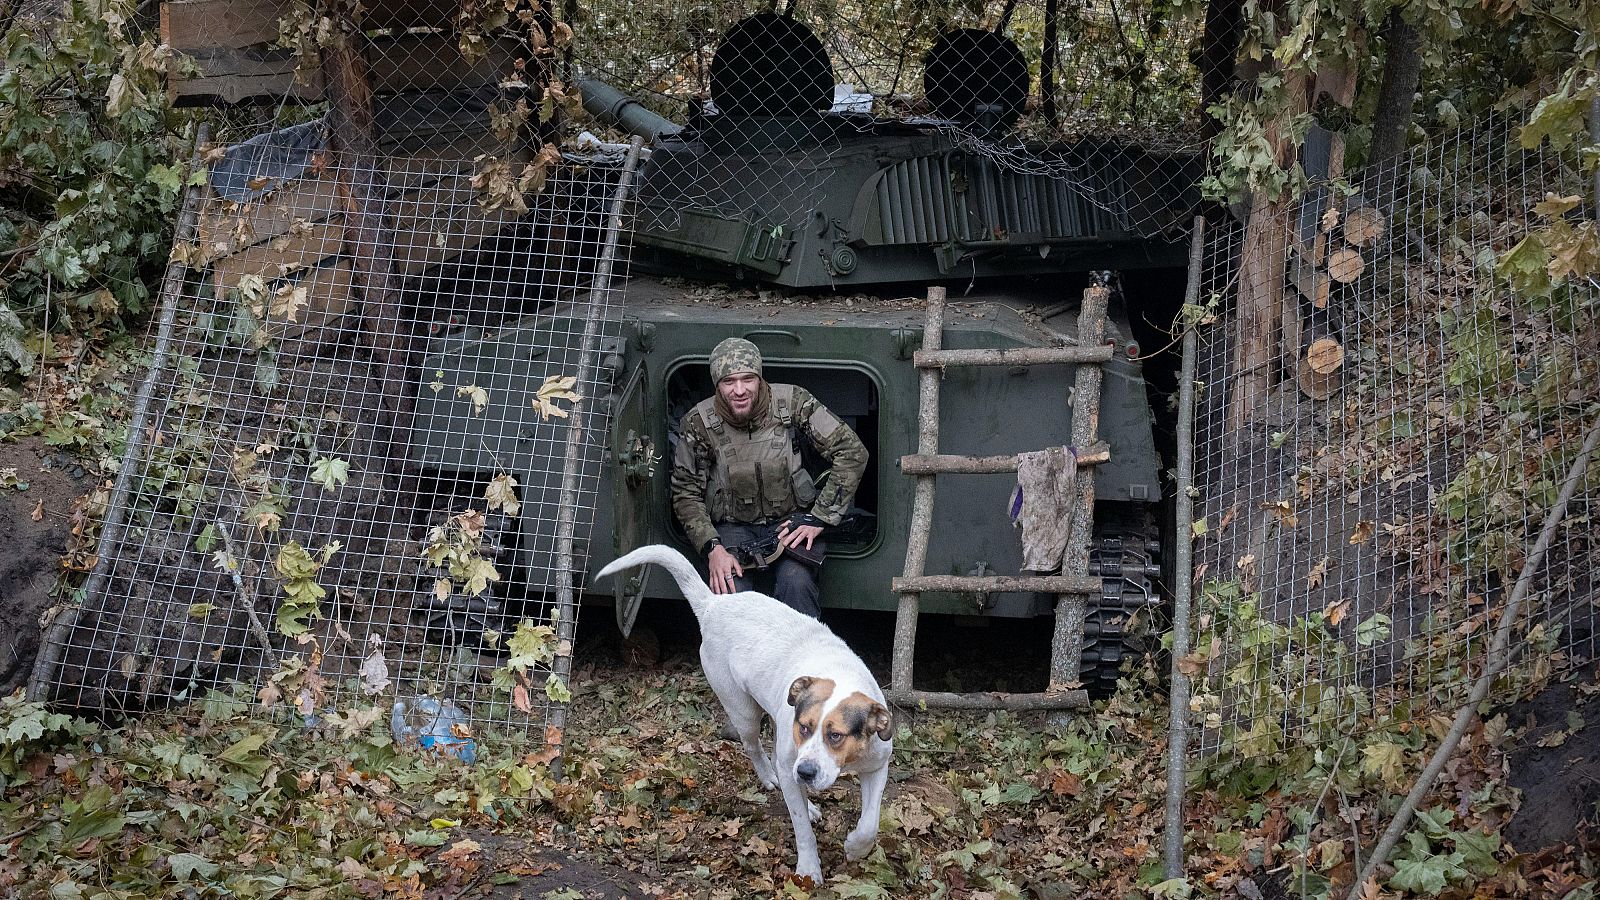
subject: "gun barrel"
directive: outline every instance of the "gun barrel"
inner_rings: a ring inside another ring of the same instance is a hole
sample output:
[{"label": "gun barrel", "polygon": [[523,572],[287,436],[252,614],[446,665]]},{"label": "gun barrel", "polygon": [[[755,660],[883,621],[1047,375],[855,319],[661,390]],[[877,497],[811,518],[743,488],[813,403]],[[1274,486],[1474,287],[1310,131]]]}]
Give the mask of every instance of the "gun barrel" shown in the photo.
[{"label": "gun barrel", "polygon": [[578,84],[585,110],[601,122],[615,126],[653,142],[664,136],[680,133],[683,127],[651,111],[635,100],[609,84],[595,79],[579,79]]}]

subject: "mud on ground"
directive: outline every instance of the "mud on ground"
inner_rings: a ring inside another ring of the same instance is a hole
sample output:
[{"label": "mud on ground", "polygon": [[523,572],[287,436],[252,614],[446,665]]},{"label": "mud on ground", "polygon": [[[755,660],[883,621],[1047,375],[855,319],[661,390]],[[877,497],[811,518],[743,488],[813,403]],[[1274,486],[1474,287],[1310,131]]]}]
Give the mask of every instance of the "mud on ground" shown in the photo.
[{"label": "mud on ground", "polygon": [[0,695],[7,694],[26,683],[40,642],[40,620],[51,605],[51,593],[61,570],[75,509],[91,484],[82,466],[64,454],[58,453],[36,437],[0,443],[0,564]]}]

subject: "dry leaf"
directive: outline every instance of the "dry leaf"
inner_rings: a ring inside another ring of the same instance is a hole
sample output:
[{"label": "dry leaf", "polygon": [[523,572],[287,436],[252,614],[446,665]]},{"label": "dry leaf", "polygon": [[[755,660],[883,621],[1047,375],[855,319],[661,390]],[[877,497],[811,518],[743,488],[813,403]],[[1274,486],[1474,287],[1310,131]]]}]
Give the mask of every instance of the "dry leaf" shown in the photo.
[{"label": "dry leaf", "polygon": [[455,393],[456,397],[470,397],[475,415],[482,414],[489,401],[489,396],[486,390],[474,384],[458,386]]},{"label": "dry leaf", "polygon": [[508,516],[516,517],[519,513],[520,507],[520,502],[515,492],[518,483],[516,479],[508,474],[503,473],[494,477],[486,489],[485,496],[488,510],[503,509]]},{"label": "dry leaf", "polygon": [[1275,501],[1262,503],[1262,508],[1272,511],[1276,516],[1280,526],[1291,528],[1296,527],[1298,520],[1294,513],[1291,501],[1285,500]]},{"label": "dry leaf", "polygon": [[1328,605],[1323,612],[1324,619],[1331,626],[1337,627],[1347,614],[1351,604],[1351,600],[1339,600]]},{"label": "dry leaf", "polygon": [[1371,539],[1376,532],[1377,527],[1375,522],[1368,520],[1361,520],[1355,527],[1349,539],[1349,544],[1354,545],[1363,543]]},{"label": "dry leaf", "polygon": [[558,406],[554,402],[561,399],[575,404],[583,398],[573,390],[577,379],[573,376],[550,375],[546,377],[532,402],[533,407],[540,413],[542,419],[548,420],[552,416],[563,418],[569,417],[569,411]]},{"label": "dry leaf", "polygon": [[1309,572],[1307,578],[1307,590],[1314,590],[1323,584],[1326,574],[1331,563],[1330,557],[1325,556]]},{"label": "dry leaf", "polygon": [[30,515],[31,520],[35,522],[43,521],[44,513],[43,501],[41,497],[36,503],[35,507]]},{"label": "dry leaf", "polygon": [[512,700],[514,708],[526,714],[531,714],[533,710],[528,691],[524,685],[518,683],[513,686],[512,695]]}]

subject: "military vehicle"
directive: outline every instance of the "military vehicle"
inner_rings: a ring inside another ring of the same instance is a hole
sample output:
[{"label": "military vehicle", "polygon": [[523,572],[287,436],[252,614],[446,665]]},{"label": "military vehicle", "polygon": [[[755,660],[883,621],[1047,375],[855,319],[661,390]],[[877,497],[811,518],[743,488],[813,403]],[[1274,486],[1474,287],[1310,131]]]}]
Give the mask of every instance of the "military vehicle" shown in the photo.
[{"label": "military vehicle", "polygon": [[[1008,167],[972,143],[1006,134],[1027,96],[1027,69],[1010,39],[982,31],[951,31],[927,55],[925,88],[929,116],[889,122],[834,102],[834,77],[825,51],[804,25],[767,13],[742,21],[725,34],[711,66],[711,101],[677,124],[597,80],[581,83],[585,106],[596,119],[649,140],[649,158],[639,167],[623,328],[602,345],[611,414],[598,513],[589,542],[588,573],[638,545],[673,544],[694,557],[669,509],[669,467],[680,418],[711,391],[708,352],[723,337],[744,336],[762,348],[769,380],[799,384],[812,392],[859,434],[873,455],[848,527],[833,532],[822,584],[826,607],[894,611],[891,580],[903,570],[914,480],[896,470],[903,455],[916,453],[918,374],[911,361],[922,340],[925,285],[948,282],[955,299],[943,333],[946,349],[1057,347],[1075,342],[1076,307],[1090,271],[1181,267],[1184,246],[1135,233],[1128,223],[1193,203],[1187,196],[1137,196],[1133,185],[1194,181],[1150,174],[1195,164],[1104,141],[1049,149],[1054,171],[1036,175]],[[1083,644],[1083,681],[1113,684],[1125,651],[1139,643],[1126,627],[1132,614],[1157,603],[1158,517],[1163,487],[1140,351],[1127,313],[1142,298],[1119,296],[1109,316],[1099,430],[1111,460],[1095,468],[1097,508],[1091,571],[1104,575],[1103,595],[1090,608]],[[943,454],[1008,454],[1070,443],[1072,365],[948,371],[942,382]],[[991,475],[947,477],[941,485],[926,569],[929,574],[1017,573],[1021,562],[1019,539],[1006,511],[1015,480]],[[539,456],[559,460],[559,450],[456,421],[417,440],[417,457],[428,470],[484,474],[503,466],[537,472]],[[421,370],[448,369],[443,380],[533,395],[539,381],[513,353],[523,342],[492,331],[438,336]],[[1052,612],[1053,594],[925,595],[924,612],[1031,618]],[[627,629],[642,597],[675,597],[670,578],[646,573],[622,583],[615,597],[619,623]],[[447,401],[423,390],[418,399],[418,422],[453,416]],[[555,513],[532,485],[523,519]],[[572,316],[559,305],[536,314],[542,320]],[[553,552],[513,541],[523,554]],[[577,324],[557,320],[553,327],[577,333]]]}]

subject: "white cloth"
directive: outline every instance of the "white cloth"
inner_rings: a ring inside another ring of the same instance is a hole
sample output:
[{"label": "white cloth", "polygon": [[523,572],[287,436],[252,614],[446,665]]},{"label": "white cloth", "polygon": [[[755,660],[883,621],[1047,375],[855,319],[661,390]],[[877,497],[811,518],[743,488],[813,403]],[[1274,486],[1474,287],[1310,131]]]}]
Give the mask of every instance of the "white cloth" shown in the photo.
[{"label": "white cloth", "polygon": [[1078,499],[1075,487],[1078,471],[1075,451],[1069,447],[1056,448],[1019,454],[1017,484],[1008,507],[1015,524],[1022,531],[1023,569],[1036,572],[1052,572],[1061,567]]}]

